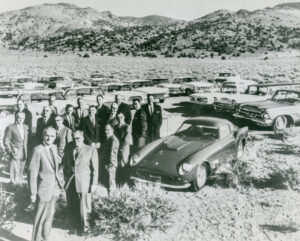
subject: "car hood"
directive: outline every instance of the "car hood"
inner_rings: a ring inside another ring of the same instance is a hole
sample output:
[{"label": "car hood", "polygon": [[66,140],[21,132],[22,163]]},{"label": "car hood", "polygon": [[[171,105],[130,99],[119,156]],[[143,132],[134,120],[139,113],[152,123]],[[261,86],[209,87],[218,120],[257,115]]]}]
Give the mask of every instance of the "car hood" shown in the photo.
[{"label": "car hood", "polygon": [[147,94],[163,94],[167,92],[169,90],[165,88],[153,87],[140,87],[142,88],[138,88],[135,90],[143,92]]},{"label": "car hood", "polygon": [[163,141],[157,146],[149,153],[142,160],[138,165],[138,167],[151,170],[155,170],[159,172],[171,174],[176,175],[178,174],[177,167],[180,162],[192,154],[198,151],[202,150],[213,143],[217,140],[212,140],[196,138],[179,136],[173,135]]},{"label": "car hood", "polygon": [[257,101],[267,100],[267,96],[250,95],[242,94],[230,94],[228,95],[223,97],[218,101],[221,102],[228,103],[232,103],[233,100],[237,102],[235,103],[242,103],[247,102],[252,100]]},{"label": "car hood", "polygon": [[274,101],[270,100],[266,100],[264,101],[248,102],[243,104],[244,107],[256,107],[258,109],[264,109],[277,108],[289,106],[287,103]]}]

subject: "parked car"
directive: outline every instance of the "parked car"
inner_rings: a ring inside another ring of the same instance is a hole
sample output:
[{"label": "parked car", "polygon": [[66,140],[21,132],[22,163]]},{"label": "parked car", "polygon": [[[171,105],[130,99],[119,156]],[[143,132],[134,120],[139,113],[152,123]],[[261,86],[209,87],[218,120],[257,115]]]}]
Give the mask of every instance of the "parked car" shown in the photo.
[{"label": "parked car", "polygon": [[224,96],[218,100],[215,101],[215,109],[218,111],[228,112],[232,114],[234,113],[236,109],[240,104],[245,103],[251,101],[260,101],[270,99],[277,89],[300,89],[300,83],[279,83],[277,82],[275,83],[259,84],[249,85],[245,93],[235,93],[228,95]]},{"label": "parked car", "polygon": [[194,93],[211,93],[220,91],[220,86],[206,82],[190,82],[182,85],[181,87],[186,95],[188,96]]},{"label": "parked car", "polygon": [[193,107],[197,108],[208,107],[213,107],[213,103],[219,99],[228,96],[228,93],[217,92],[213,92],[211,93],[203,93],[191,94],[190,97],[190,102],[196,105]]},{"label": "parked car", "polygon": [[227,72],[221,72],[221,74],[220,72],[216,78],[215,78],[213,82],[218,84],[222,84],[227,81],[231,79],[238,78],[236,79],[240,79],[240,76],[237,75],[233,73]]},{"label": "parked car", "polygon": [[71,79],[63,77],[64,76],[47,76],[45,77],[39,77],[38,79],[38,83],[43,83],[47,88],[54,89],[64,90],[68,88],[74,87],[76,82],[73,82]]},{"label": "parked car", "polygon": [[154,78],[156,79],[151,79],[152,82],[154,86],[156,86],[162,84],[166,84],[170,83],[169,79],[165,78]]},{"label": "parked car", "polygon": [[155,182],[166,188],[184,189],[192,186],[196,192],[205,185],[208,176],[216,171],[219,166],[234,158],[242,158],[248,134],[248,128],[246,127],[240,129],[227,120],[218,118],[206,117],[199,117],[185,120],[175,134],[157,140],[147,145],[133,155],[130,161],[132,172],[131,179],[143,182]]},{"label": "parked car", "polygon": [[90,77],[89,81],[92,87],[93,86],[99,86],[106,83],[116,82],[117,81],[113,79],[113,76],[106,76],[102,74],[96,72],[96,73],[91,74]]},{"label": "parked car", "polygon": [[154,87],[154,86],[152,87],[146,87],[136,88],[135,90],[143,93],[147,95],[152,95],[154,98],[155,102],[158,102],[163,103],[168,95],[168,89],[164,88]]},{"label": "parked car", "polygon": [[113,83],[106,83],[101,85],[102,90],[105,92],[110,92],[126,90],[132,90],[132,88],[131,84],[127,83],[111,82]]},{"label": "parked car", "polygon": [[273,127],[273,131],[283,130],[288,127],[300,124],[300,91],[288,90],[277,90],[270,100],[251,102],[244,103],[239,106],[234,116],[239,119],[246,119],[251,121],[255,123],[259,126],[268,127]]},{"label": "parked car", "polygon": [[134,80],[130,80],[123,82],[128,84],[131,85],[132,88],[136,88],[145,87],[153,86],[153,84],[151,80],[137,79],[132,79]]},{"label": "parked car", "polygon": [[84,97],[82,96],[92,95],[96,96],[99,94],[105,95],[101,87],[83,86],[85,87],[79,87],[69,88],[64,92],[64,96],[68,99],[71,98]]}]

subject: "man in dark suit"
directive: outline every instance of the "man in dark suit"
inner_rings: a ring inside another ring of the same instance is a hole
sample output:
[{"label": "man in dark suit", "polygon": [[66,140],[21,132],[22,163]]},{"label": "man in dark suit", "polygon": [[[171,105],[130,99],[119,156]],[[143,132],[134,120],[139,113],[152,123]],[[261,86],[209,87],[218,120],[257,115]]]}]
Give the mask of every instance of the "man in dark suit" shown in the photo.
[{"label": "man in dark suit", "polygon": [[134,99],[133,101],[133,105],[136,111],[133,118],[132,125],[132,133],[133,145],[133,149],[134,153],[136,151],[145,145],[146,141],[147,133],[147,116],[145,111],[141,108],[141,104],[140,99]]},{"label": "man in dark suit", "polygon": [[160,138],[160,130],[162,123],[162,111],[160,106],[154,103],[154,98],[152,95],[148,95],[147,98],[148,99],[148,103],[144,105],[143,104],[143,109],[146,113],[147,117],[147,138],[146,143],[149,143],[154,141]]},{"label": "man in dark suit", "polygon": [[51,108],[48,106],[44,106],[42,113],[42,117],[41,117],[37,119],[37,123],[35,139],[37,145],[42,143],[43,139],[43,132],[45,128],[50,127],[50,126],[54,128],[55,126],[54,116],[53,116]]},{"label": "man in dark suit", "polygon": [[103,104],[103,94],[102,96],[101,94],[97,96],[97,102],[98,104],[97,109],[96,116],[98,120],[99,127],[100,143],[103,143],[105,139],[105,134],[104,130],[105,126],[107,123],[109,118],[110,112],[109,107]]},{"label": "man in dark suit", "polygon": [[29,109],[25,107],[25,104],[23,100],[21,99],[19,99],[17,103],[17,112],[16,110],[15,114],[18,112],[23,112],[25,113],[25,117],[24,124],[26,124],[28,126],[29,130],[29,134],[31,133],[32,127],[32,113],[28,110]]},{"label": "man in dark suit", "polygon": [[115,101],[118,105],[117,115],[118,114],[121,112],[125,115],[125,121],[129,126],[131,123],[132,117],[130,107],[129,105],[123,102],[122,103],[122,99],[121,96],[117,94],[115,97]]},{"label": "man in dark suit", "polygon": [[58,114],[58,110],[56,106],[54,104],[56,100],[56,96],[54,95],[50,95],[49,100],[48,99],[49,106],[52,112],[51,114],[53,118]]},{"label": "man in dark suit", "polygon": [[55,118],[56,127],[57,135],[54,143],[57,145],[59,157],[60,155],[61,159],[64,155],[65,148],[69,142],[70,143],[72,140],[72,130],[64,125],[63,122],[63,118],[61,115],[57,115]]},{"label": "man in dark suit", "polygon": [[75,226],[84,232],[88,231],[89,226],[88,221],[88,216],[91,212],[92,207],[91,200],[91,193],[94,192],[95,188],[98,183],[98,173],[99,169],[98,164],[98,153],[96,149],[83,143],[84,139],[83,132],[78,130],[79,131],[75,131],[73,136],[74,140],[67,148],[64,158],[65,168],[65,174],[68,180],[67,193],[68,207],[71,214],[71,220],[81,220],[80,224]]},{"label": "man in dark suit", "polygon": [[80,96],[77,100],[77,105],[78,105],[74,110],[75,123],[75,127],[77,130],[80,129],[80,124],[83,119],[88,115],[88,110],[84,108],[84,103],[82,98]]},{"label": "man in dark suit", "polygon": [[60,166],[61,160],[58,154],[57,147],[53,144],[56,137],[56,130],[52,127],[47,127],[43,132],[43,142],[34,148],[29,168],[29,185],[31,197],[31,201],[36,205],[35,211],[36,209],[32,237],[32,241],[49,240],[55,209],[56,202],[64,185],[62,170]]},{"label": "man in dark suit", "polygon": [[24,124],[25,116],[24,112],[18,112],[15,116],[15,123],[10,125],[6,128],[3,141],[5,149],[8,154],[10,158],[10,179],[13,184],[22,184],[23,180],[24,167],[25,167],[27,155],[28,128],[27,125]]},{"label": "man in dark suit", "polygon": [[67,104],[66,107],[65,113],[63,115],[63,124],[67,127],[71,129],[73,131],[75,131],[76,127],[75,129],[75,116],[73,114],[74,109],[73,105],[69,104]]},{"label": "man in dark suit", "polygon": [[96,147],[97,149],[100,147],[100,143],[99,130],[98,121],[96,115],[96,107],[91,105],[89,108],[88,113],[89,111],[89,115],[82,120],[81,127],[82,132],[83,130],[84,136],[84,143],[93,147]]},{"label": "man in dark suit", "polygon": [[119,142],[117,138],[114,134],[113,127],[109,124],[105,126],[106,141],[101,145],[100,151],[99,174],[100,179],[100,183],[104,184],[108,191],[108,193],[115,190],[116,188],[116,169],[118,165],[118,156]]}]

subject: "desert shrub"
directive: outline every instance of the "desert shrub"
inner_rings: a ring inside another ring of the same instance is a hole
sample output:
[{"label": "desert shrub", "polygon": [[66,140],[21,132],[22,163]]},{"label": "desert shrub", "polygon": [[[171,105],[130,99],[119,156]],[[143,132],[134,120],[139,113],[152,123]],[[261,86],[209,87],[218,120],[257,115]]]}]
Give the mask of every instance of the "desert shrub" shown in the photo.
[{"label": "desert shrub", "polygon": [[2,227],[5,225],[10,225],[15,216],[15,207],[16,205],[13,199],[13,194],[8,192],[4,191],[2,187],[0,187],[0,227]]},{"label": "desert shrub", "polygon": [[224,56],[221,57],[222,60],[226,60],[226,57]]},{"label": "desert shrub", "polygon": [[124,187],[108,196],[104,197],[102,195],[96,194],[93,201],[93,210],[90,219],[92,230],[92,235],[96,236],[102,234],[113,235],[116,240],[139,240],[145,238],[150,235],[153,230],[166,231],[172,222],[171,217],[177,208],[173,201],[169,199],[165,192],[158,187],[152,186],[138,185],[132,189]]},{"label": "desert shrub", "polygon": [[89,58],[91,56],[87,53],[86,53],[81,57],[85,58]]},{"label": "desert shrub", "polygon": [[264,60],[268,60],[268,56],[266,56],[265,58],[264,56]]}]

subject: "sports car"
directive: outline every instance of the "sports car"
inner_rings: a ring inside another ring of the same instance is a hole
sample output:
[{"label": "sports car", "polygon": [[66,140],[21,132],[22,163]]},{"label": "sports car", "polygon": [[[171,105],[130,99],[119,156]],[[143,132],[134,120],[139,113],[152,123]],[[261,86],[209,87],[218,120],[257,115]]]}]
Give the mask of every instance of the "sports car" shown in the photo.
[{"label": "sports car", "polygon": [[157,140],[145,146],[135,153],[130,160],[131,170],[131,180],[143,182],[155,182],[164,187],[178,189],[185,189],[191,187],[196,191],[200,190],[206,183],[208,176],[215,172],[219,166],[230,160],[242,158],[248,134],[248,126],[240,129],[227,120],[219,118],[207,117],[198,117],[185,120],[177,131],[172,135]]}]

